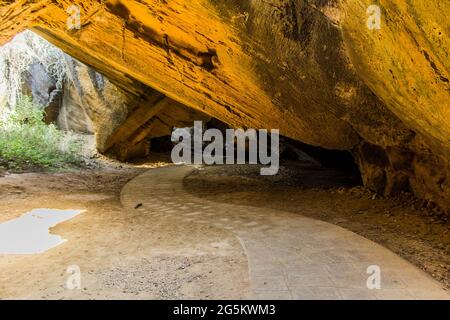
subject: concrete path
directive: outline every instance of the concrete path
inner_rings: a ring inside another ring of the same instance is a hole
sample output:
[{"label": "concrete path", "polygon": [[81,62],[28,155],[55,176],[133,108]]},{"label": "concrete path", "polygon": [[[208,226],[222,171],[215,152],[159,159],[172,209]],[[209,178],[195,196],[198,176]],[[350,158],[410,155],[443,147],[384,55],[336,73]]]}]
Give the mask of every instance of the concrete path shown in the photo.
[{"label": "concrete path", "polygon": [[[151,170],[136,178],[126,185],[122,191],[121,200],[125,208],[134,210],[137,205],[142,204],[139,210],[154,218],[176,217],[182,221],[210,225],[229,230],[239,239],[248,257],[249,271],[251,286],[251,299],[450,299],[450,295],[439,284],[426,274],[387,249],[338,226],[290,213],[268,209],[211,202],[189,194],[183,190],[183,178],[195,168],[186,166],[180,166]],[[379,266],[381,289],[368,289],[368,279]]]}]

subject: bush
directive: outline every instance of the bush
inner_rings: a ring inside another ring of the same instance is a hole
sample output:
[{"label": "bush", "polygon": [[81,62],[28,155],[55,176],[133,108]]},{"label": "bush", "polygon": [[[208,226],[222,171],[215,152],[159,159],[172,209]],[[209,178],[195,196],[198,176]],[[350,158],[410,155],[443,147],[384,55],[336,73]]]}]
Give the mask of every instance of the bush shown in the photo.
[{"label": "bush", "polygon": [[47,125],[44,121],[44,112],[43,108],[33,103],[29,97],[20,97],[14,109],[3,116],[0,120],[0,165],[10,169],[24,169],[36,167],[44,168],[59,167],[63,167],[68,164],[77,164],[81,162],[80,149],[81,151],[81,141],[72,134],[60,131],[54,124]]}]

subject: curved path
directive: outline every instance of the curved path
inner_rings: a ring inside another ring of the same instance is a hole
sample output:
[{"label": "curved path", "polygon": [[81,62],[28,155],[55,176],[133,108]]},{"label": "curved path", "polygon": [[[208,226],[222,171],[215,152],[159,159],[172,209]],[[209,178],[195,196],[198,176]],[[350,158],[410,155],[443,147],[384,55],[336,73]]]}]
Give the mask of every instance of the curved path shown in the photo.
[{"label": "curved path", "polygon": [[[340,227],[324,222],[277,210],[211,202],[191,195],[183,190],[183,178],[196,168],[187,166],[178,166],[151,170],[139,176],[127,184],[122,191],[121,200],[124,207],[131,209],[142,203],[140,210],[155,218],[174,217],[183,221],[210,225],[229,230],[239,239],[248,257],[252,299],[449,299],[450,295],[442,289],[440,284],[423,272],[385,248]],[[368,272],[369,267],[380,270],[381,288],[369,290],[367,285],[368,279],[374,280]]]}]

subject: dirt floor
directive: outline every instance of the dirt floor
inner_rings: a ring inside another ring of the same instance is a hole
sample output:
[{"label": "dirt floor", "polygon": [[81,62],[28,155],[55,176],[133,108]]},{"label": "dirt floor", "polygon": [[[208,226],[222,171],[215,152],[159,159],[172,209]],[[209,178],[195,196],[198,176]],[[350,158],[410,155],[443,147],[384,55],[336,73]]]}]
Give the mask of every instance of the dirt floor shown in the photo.
[{"label": "dirt floor", "polygon": [[[247,260],[238,240],[227,231],[212,227],[148,218],[138,211],[128,213],[120,205],[119,194],[122,187],[132,178],[150,168],[163,166],[168,164],[151,158],[152,163],[143,162],[138,165],[109,165],[57,173],[24,173],[20,174],[0,173],[0,223],[16,218],[35,208],[72,209],[87,209],[85,213],[55,227],[50,231],[63,237],[67,242],[42,254],[23,256],[0,255],[0,299],[141,299],[175,299],[182,298],[205,299],[241,299],[247,296],[249,289]],[[359,178],[347,173],[288,164],[281,167],[280,174],[274,177],[261,177],[257,166],[203,167],[185,179],[185,188],[190,192],[214,201],[274,208],[327,221],[351,230],[385,246],[424,270],[450,288],[450,250],[449,221],[430,209],[423,208],[420,202],[406,194],[394,199],[384,199],[359,186]],[[65,285],[68,278],[67,268],[72,265],[79,266],[82,272],[82,290],[68,290]],[[226,246],[216,244],[227,242]]]},{"label": "dirt floor", "polygon": [[[16,218],[35,208],[70,209],[87,209],[84,213],[51,229],[51,233],[61,236],[68,241],[42,254],[28,255],[0,255],[0,299],[237,299],[245,298],[249,287],[246,257],[237,239],[226,231],[193,224],[180,224],[177,220],[170,223],[152,219],[141,215],[138,211],[128,212],[121,207],[119,196],[121,188],[132,178],[150,168],[166,165],[165,163],[156,163],[152,165],[103,167],[79,171],[73,170],[61,173],[40,173],[4,174],[0,179],[0,223]],[[71,274],[66,272],[74,265],[81,269],[82,290],[68,290],[66,284]],[[229,245],[217,247],[217,243],[224,243]]]},{"label": "dirt floor", "polygon": [[290,163],[281,167],[278,176],[260,176],[258,166],[227,166],[205,167],[186,178],[184,183],[187,191],[206,198],[212,201],[278,209],[326,221],[348,229],[388,248],[431,275],[450,289],[450,224],[447,217],[440,214],[436,209],[426,208],[422,202],[406,193],[394,198],[384,199],[361,186],[358,178],[354,174],[299,165]]}]

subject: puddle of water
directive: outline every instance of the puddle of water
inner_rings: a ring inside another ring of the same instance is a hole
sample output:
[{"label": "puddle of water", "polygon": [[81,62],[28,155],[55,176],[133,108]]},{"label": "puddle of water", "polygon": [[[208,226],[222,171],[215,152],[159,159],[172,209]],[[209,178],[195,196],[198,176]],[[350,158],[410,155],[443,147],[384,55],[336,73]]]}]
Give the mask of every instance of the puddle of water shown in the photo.
[{"label": "puddle of water", "polygon": [[10,221],[0,224],[0,254],[33,254],[42,253],[67,241],[59,236],[50,234],[49,229],[62,222],[69,220],[85,211],[83,210],[65,210],[43,209],[35,209],[18,218]]}]

